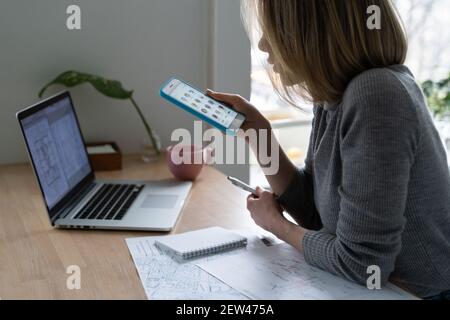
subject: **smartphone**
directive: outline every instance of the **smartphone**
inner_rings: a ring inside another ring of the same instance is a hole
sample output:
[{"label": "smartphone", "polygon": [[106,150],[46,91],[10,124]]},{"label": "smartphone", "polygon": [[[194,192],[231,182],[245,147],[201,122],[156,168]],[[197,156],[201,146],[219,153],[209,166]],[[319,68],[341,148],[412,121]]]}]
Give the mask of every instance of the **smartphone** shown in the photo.
[{"label": "smartphone", "polygon": [[235,135],[245,121],[246,119],[244,115],[235,111],[230,107],[207,96],[202,92],[183,81],[176,78],[172,78],[160,89],[160,95],[165,99],[202,120],[228,134]]}]

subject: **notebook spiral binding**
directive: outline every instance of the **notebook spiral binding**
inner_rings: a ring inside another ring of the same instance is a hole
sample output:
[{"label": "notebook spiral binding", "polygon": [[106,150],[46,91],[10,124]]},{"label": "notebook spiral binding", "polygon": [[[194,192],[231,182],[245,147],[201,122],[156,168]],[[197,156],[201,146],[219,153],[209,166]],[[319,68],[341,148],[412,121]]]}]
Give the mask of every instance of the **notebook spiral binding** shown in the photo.
[{"label": "notebook spiral binding", "polygon": [[217,246],[211,247],[200,248],[183,254],[182,257],[184,259],[190,259],[195,258],[201,256],[213,254],[228,250],[235,249],[233,248],[243,247],[247,245],[247,241],[245,238],[244,240],[227,242]]}]

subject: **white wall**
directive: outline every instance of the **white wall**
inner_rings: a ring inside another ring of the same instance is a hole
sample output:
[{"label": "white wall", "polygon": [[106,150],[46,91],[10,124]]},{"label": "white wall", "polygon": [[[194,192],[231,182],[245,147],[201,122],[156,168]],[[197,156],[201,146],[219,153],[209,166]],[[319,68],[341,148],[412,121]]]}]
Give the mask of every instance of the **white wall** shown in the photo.
[{"label": "white wall", "polygon": [[[208,85],[210,5],[208,0],[58,0],[2,0],[0,6],[0,163],[12,163],[26,161],[25,147],[14,115],[20,109],[37,101],[37,93],[42,86],[62,71],[73,69],[102,75],[120,80],[127,88],[135,90],[135,98],[141,105],[151,124],[163,139],[164,144],[168,144],[171,131],[176,128],[193,128],[192,117],[162,101],[158,94],[158,89],[169,76],[177,75],[202,88]],[[105,98],[88,86],[83,86],[72,91],[83,131],[87,141],[116,140],[125,152],[136,152],[145,132],[135,112],[127,102]],[[70,4],[79,4],[82,11],[82,31],[68,31],[66,27],[66,7]],[[47,96],[63,89],[53,88]]]},{"label": "white wall", "polygon": [[[211,0],[210,15],[212,19],[210,50],[210,55],[209,82],[211,88],[220,91],[239,94],[249,100],[251,91],[251,81],[250,79],[251,67],[250,43],[240,19],[240,0]],[[238,177],[244,181],[250,182],[250,167],[246,164],[238,164],[232,165],[217,166],[219,170],[228,175]]]}]

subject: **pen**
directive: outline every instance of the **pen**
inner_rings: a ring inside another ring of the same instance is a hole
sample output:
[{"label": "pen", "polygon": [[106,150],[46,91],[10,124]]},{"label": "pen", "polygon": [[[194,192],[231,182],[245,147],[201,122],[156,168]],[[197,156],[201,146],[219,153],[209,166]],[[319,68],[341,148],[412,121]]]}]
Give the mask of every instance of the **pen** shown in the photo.
[{"label": "pen", "polygon": [[256,189],[251,187],[245,183],[233,177],[230,176],[226,178],[234,185],[256,196],[257,196],[257,192]]},{"label": "pen", "polygon": [[[241,181],[240,180],[230,176],[228,176],[227,179],[234,185],[256,196],[257,196],[257,192],[256,189]],[[274,195],[275,199],[276,200],[278,201],[280,196]]]}]

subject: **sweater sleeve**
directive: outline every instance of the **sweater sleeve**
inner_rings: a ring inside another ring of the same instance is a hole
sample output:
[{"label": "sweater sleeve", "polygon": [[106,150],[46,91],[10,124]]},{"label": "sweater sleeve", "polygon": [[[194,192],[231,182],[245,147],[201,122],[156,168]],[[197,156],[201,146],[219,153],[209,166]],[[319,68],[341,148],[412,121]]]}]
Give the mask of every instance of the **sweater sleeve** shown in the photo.
[{"label": "sweater sleeve", "polygon": [[419,141],[418,118],[412,102],[401,83],[388,73],[374,70],[360,79],[355,79],[347,90],[342,106],[343,111],[340,133],[341,144],[340,148],[342,165],[342,182],[338,191],[341,199],[336,234],[330,233],[326,230],[307,232],[302,243],[306,261],[312,265],[361,284],[366,284],[368,276],[367,267],[375,265],[381,269],[381,284],[385,284],[394,269],[396,258],[401,249],[401,238],[406,222],[404,215],[411,169]]},{"label": "sweater sleeve", "polygon": [[313,169],[313,158],[314,134],[314,123],[316,120],[316,116],[313,121],[313,131],[311,135],[309,146],[305,163],[305,167],[297,169],[295,174],[289,186],[279,198],[278,201],[285,211],[290,214],[297,223],[304,228],[310,230],[318,230],[322,228],[322,223],[314,202]]}]

